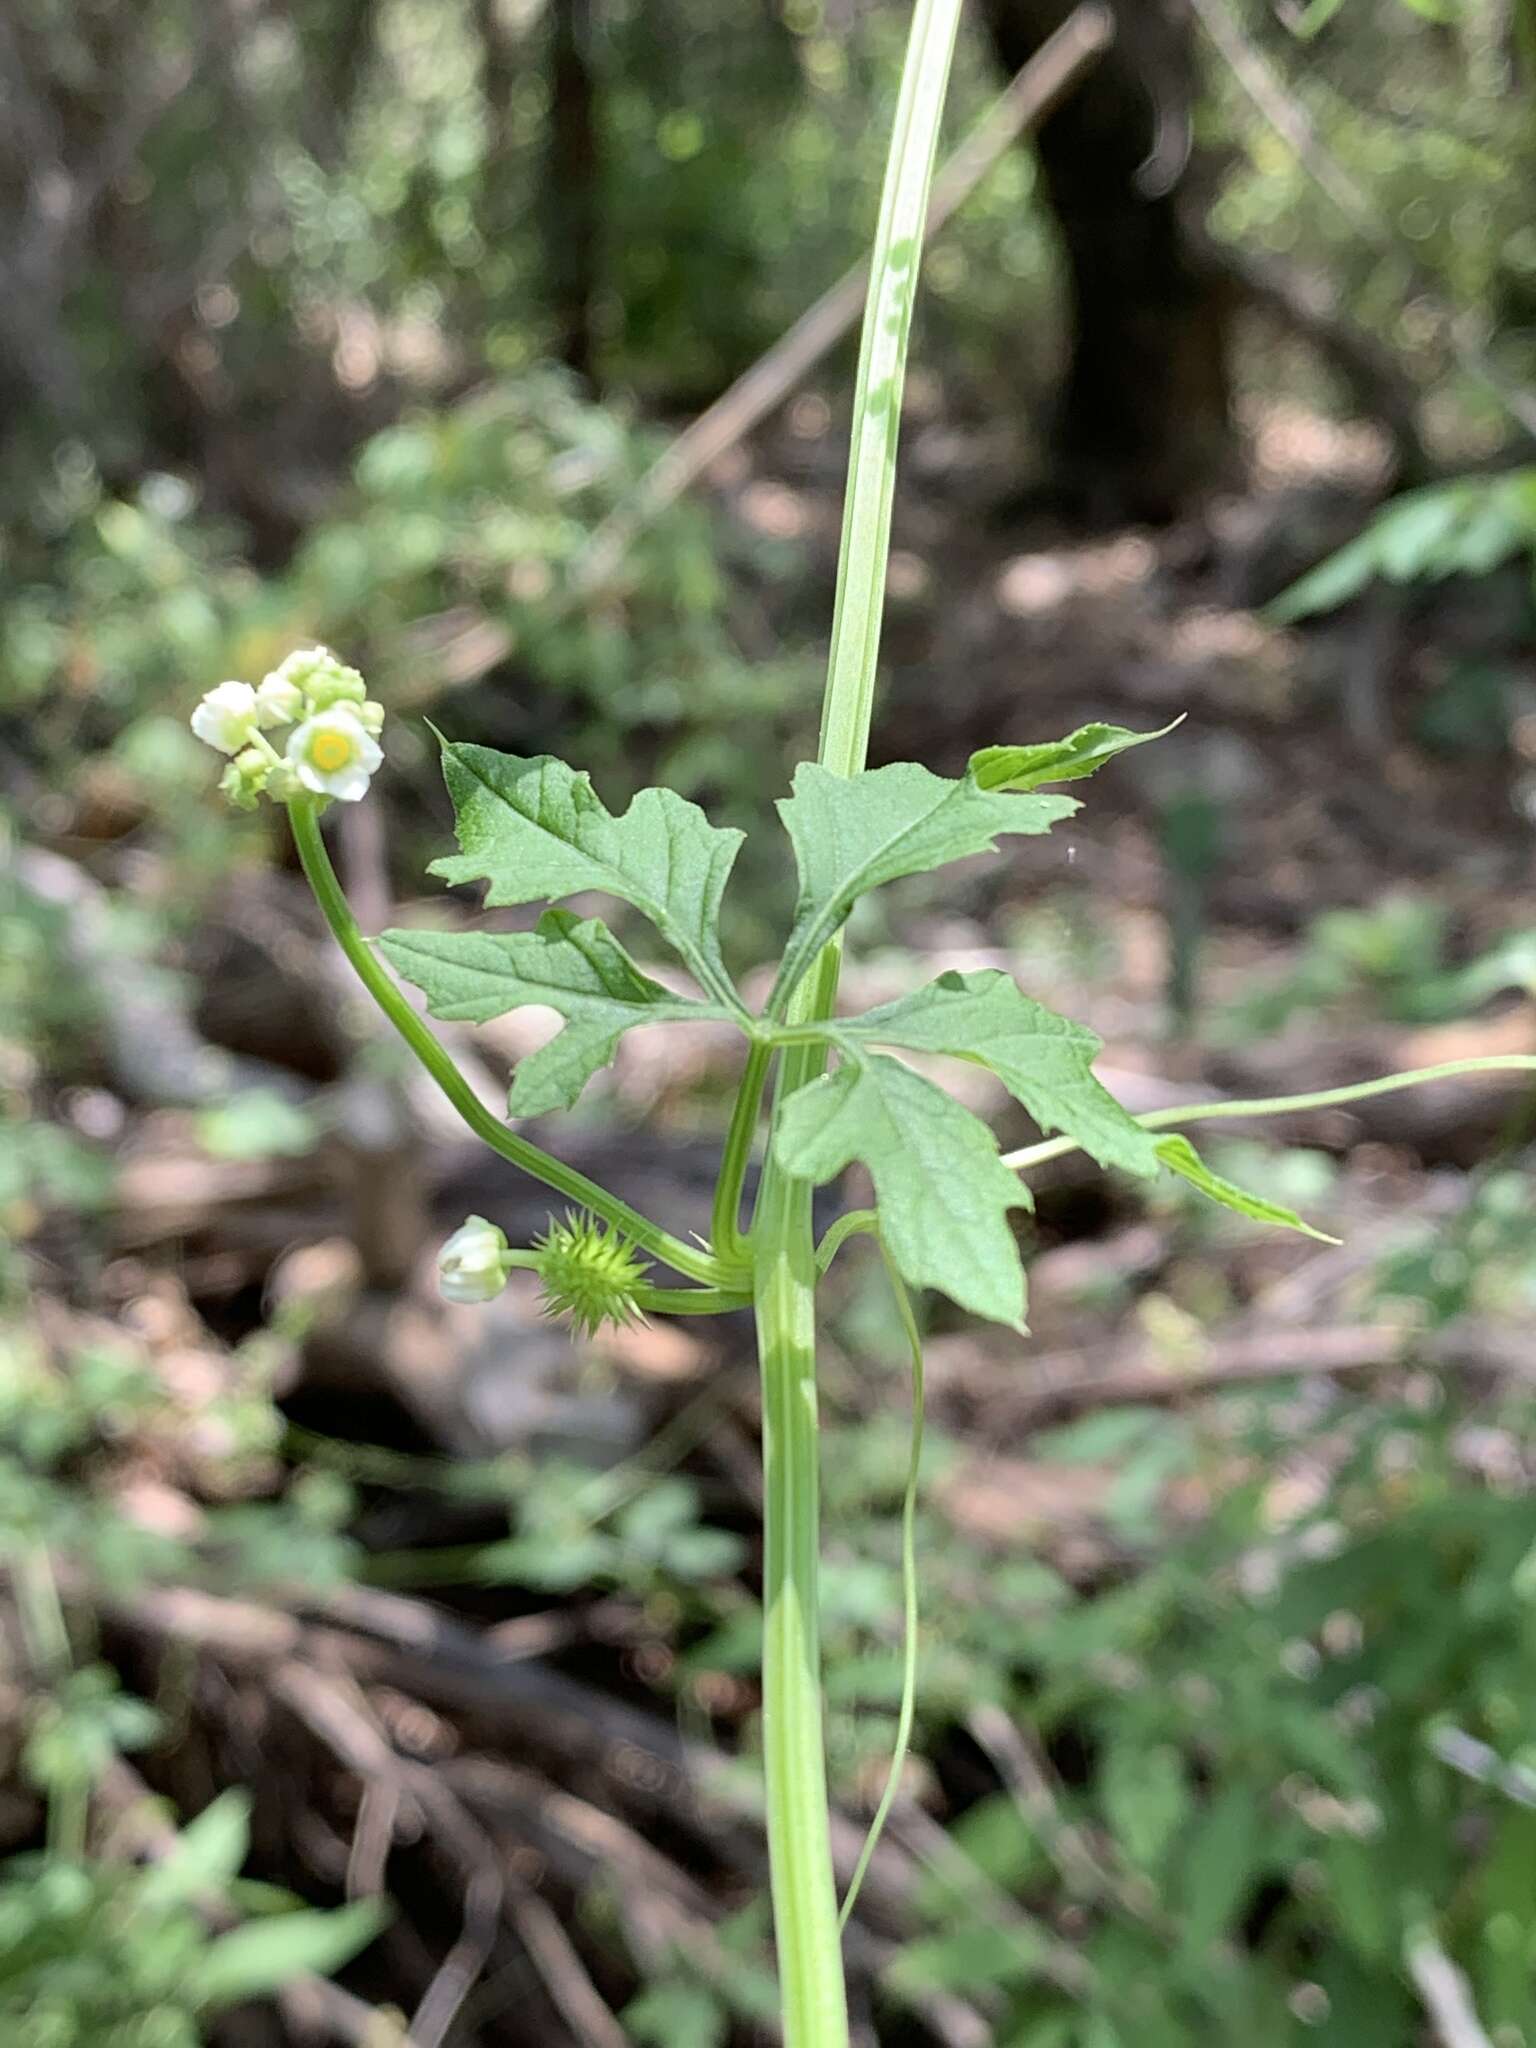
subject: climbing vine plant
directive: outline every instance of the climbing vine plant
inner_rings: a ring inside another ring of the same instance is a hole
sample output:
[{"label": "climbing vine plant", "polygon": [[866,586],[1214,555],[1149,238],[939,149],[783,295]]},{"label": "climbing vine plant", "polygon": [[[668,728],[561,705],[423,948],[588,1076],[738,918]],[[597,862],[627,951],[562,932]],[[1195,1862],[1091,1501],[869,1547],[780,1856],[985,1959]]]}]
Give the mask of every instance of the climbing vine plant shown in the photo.
[{"label": "climbing vine plant", "polygon": [[[847,2048],[840,1930],[890,1804],[910,1724],[918,1575],[911,1539],[921,1417],[921,1355],[909,1289],[935,1289],[971,1313],[1024,1331],[1028,1296],[1012,1212],[1029,1208],[1028,1167],[1078,1147],[1109,1171],[1144,1183],[1171,1171],[1217,1202],[1281,1228],[1309,1230],[1301,1217],[1214,1174],[1178,1126],[1210,1114],[1260,1114],[1281,1104],[1219,1104],[1133,1117],[1094,1076],[1095,1035],[1038,1003],[1005,972],[949,973],[861,1015],[835,1011],[843,929],[857,901],[888,883],[993,850],[1008,836],[1046,834],[1080,811],[1071,789],[1153,735],[1090,723],[1058,741],[988,746],[954,779],[914,762],[867,768],[905,359],[927,199],[959,0],[917,0],[874,250],[857,385],[839,577],[820,743],[776,808],[799,892],[769,999],[753,1009],[734,981],[719,935],[720,909],[743,838],[669,788],[646,788],[615,815],[584,773],[551,756],[525,758],[439,735],[458,848],[431,869],[447,884],[483,884],[487,907],[547,906],[531,931],[359,931],[326,852],[320,821],[330,803],[360,801],[384,761],[383,712],[356,671],[322,647],[297,652],[258,684],[222,682],[197,707],[193,730],[230,758],[221,787],[235,804],[285,804],[302,864],[334,935],[372,996],[475,1133],[505,1160],[547,1185],[565,1205],[534,1244],[514,1248],[492,1219],[470,1217],[440,1251],[442,1289],[455,1302],[490,1300],[517,1266],[539,1274],[549,1308],[585,1331],[648,1313],[703,1314],[753,1308],[763,1377],[764,1587],[763,1746],[774,1922],[788,2048]],[[912,1349],[914,1443],[906,1510],[907,1687],[888,1786],[841,1911],[835,1890],[824,1770],[818,1613],[817,1283],[839,1248],[865,1235],[878,1245]],[[723,1150],[708,1244],[683,1239],[519,1135],[512,1121],[573,1106],[630,1028],[672,1021],[713,1022],[744,1040],[743,1071]],[[505,1120],[487,1110],[399,984],[419,989],[433,1018],[480,1024],[532,1003],[557,1011],[563,1028],[515,1069]],[[969,1061],[990,1070],[1041,1129],[1041,1142],[1006,1157],[984,1122],[902,1055]],[[693,982],[683,995],[647,976],[603,921],[561,906],[592,894],[618,900],[647,920]],[[843,1216],[818,1247],[812,1236],[812,1191],[859,1163],[873,1184],[874,1207]],[[743,1215],[747,1170],[771,1101],[765,1157],[751,1214]],[[1428,1077],[1402,1075],[1285,1104],[1344,1100]],[[1435,1074],[1536,1060],[1467,1061]]]}]

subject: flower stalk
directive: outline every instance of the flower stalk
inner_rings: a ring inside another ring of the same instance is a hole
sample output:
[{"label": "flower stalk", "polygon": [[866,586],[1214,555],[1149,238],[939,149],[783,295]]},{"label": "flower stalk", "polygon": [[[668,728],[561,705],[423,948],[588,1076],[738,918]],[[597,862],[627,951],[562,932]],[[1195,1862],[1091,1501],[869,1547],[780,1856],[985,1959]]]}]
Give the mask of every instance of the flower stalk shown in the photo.
[{"label": "flower stalk", "polygon": [[578,1206],[601,1217],[627,1235],[637,1246],[706,1288],[740,1285],[746,1277],[738,1268],[727,1268],[711,1253],[673,1235],[576,1170],[510,1130],[486,1109],[447,1053],[380,964],[356,922],[325,848],[315,798],[301,795],[287,805],[294,838],[304,872],[335,939],[367,991],[475,1135],[506,1160]]}]

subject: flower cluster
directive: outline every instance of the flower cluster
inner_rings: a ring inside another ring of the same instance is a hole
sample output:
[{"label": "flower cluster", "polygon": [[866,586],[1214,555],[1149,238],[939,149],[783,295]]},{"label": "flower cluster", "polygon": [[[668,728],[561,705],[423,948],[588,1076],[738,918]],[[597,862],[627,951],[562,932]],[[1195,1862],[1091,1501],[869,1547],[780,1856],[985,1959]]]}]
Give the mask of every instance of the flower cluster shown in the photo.
[{"label": "flower cluster", "polygon": [[[255,688],[242,681],[224,681],[206,693],[191,716],[193,734],[231,759],[219,787],[240,808],[253,810],[262,794],[284,802],[305,792],[350,802],[362,798],[383,757],[378,741],[384,718],[384,706],[368,697],[363,677],[322,646],[293,652]],[[281,754],[266,734],[287,725],[292,727]]]}]

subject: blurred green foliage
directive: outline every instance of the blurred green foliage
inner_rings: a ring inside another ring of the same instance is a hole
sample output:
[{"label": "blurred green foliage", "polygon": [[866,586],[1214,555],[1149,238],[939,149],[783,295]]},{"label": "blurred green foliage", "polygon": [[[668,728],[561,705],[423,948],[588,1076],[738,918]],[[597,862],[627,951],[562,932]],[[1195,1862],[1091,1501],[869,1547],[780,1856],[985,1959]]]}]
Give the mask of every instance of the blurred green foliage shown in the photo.
[{"label": "blurred green foliage", "polygon": [[[1536,1921],[1526,1877],[1536,1845],[1535,1570],[1521,1450],[1536,1414],[1523,1394],[1469,1426],[1424,1380],[1406,1400],[1332,1404],[1300,1434],[1288,1393],[1236,1399],[1198,1419],[1159,1409],[1108,1410],[1036,1442],[1039,1464],[1101,1474],[1104,1532],[1137,1566],[1080,1588],[1026,1544],[1000,1552],[930,1505],[921,1527],[926,1619],[920,1674],[921,1771],[951,1771],[956,1730],[985,1729],[988,1707],[1023,1732],[1031,1783],[974,1794],[923,1882],[920,1930],[891,1963],[883,1987],[896,2006],[950,1990],[992,2013],[998,2041],[1077,2048],[1187,2047],[1233,2028],[1276,2048],[1347,2037],[1396,2048],[1419,2024],[1405,1954],[1428,1938],[1466,1972],[1479,2009],[1511,2042],[1531,2027]],[[895,1420],[831,1428],[826,1449],[836,1550],[826,1584],[833,1772],[845,1798],[859,1799],[888,1750],[900,1659],[891,1632],[899,1579],[891,1518],[906,1448]],[[741,1927],[748,1949],[729,1983],[684,1956],[657,1975],[624,2015],[636,2041],[725,2045],[762,1975],[761,1928]],[[682,1686],[756,1668],[758,1615],[735,1597],[675,1668]],[[1168,1522],[1169,1488],[1200,1486],[1207,1509],[1181,1529]],[[942,1500],[962,1453],[941,1438],[928,1486]],[[623,1581],[652,1602],[659,1591],[636,1553]],[[1536,1277],[1528,1247],[1504,1239],[1527,1295]],[[1396,1260],[1388,1276],[1400,1302],[1409,1269]],[[1316,1460],[1329,1484],[1301,1483]]]},{"label": "blurred green foliage", "polygon": [[[1522,1495],[1473,1478],[1450,1419],[1415,1406],[1330,1417],[1329,1495],[1300,1517],[1277,1512],[1275,1459],[1300,1453],[1257,1406],[1244,1447],[1206,1445],[1226,1469],[1213,1514],[1124,1585],[1061,1608],[1019,1648],[1008,1703],[1038,1734],[1062,1834],[1030,1825],[1002,1793],[973,1809],[956,1833],[970,1867],[934,1880],[934,1939],[904,1956],[895,1973],[908,1990],[995,1984],[1009,2015],[997,2038],[1018,2043],[1191,2043],[1233,2028],[1265,2044],[1327,2039],[1401,2043],[1418,2024],[1402,1959],[1426,1930],[1468,1973],[1480,2013],[1512,2040],[1531,2028],[1532,1907],[1523,1876],[1536,1843],[1530,1795],[1518,1792],[1531,1747],[1530,1524]],[[1097,1416],[1056,1441],[1054,1456],[1145,1459],[1190,1428],[1175,1416]],[[1077,1898],[1073,1952],[1087,1979],[1080,1997],[1051,1985],[1051,1901],[1062,1884]],[[1528,1403],[1489,1423],[1505,1456],[1516,1459]]]},{"label": "blurred green foliage", "polygon": [[[1536,324],[1536,237],[1530,205],[1536,158],[1529,108],[1531,47],[1507,15],[1459,4],[1434,15],[1396,0],[1349,0],[1337,7],[1283,10],[1245,1],[1223,10],[1234,17],[1293,103],[1292,130],[1311,129],[1311,145],[1300,151],[1280,136],[1229,69],[1213,66],[1201,128],[1224,152],[1225,173],[1210,219],[1221,238],[1321,273],[1367,333],[1380,337],[1433,396],[1429,409],[1432,438],[1483,452],[1504,440],[1509,422],[1466,352],[1469,341],[1486,345],[1495,365],[1517,384],[1528,380],[1532,329]],[[1333,194],[1346,182],[1364,203],[1341,205]],[[1298,42],[1291,26],[1309,17],[1313,33]]]},{"label": "blurred green foliage", "polygon": [[1451,920],[1447,907],[1427,896],[1393,893],[1365,909],[1338,908],[1319,913],[1311,922],[1294,960],[1279,974],[1258,979],[1242,996],[1206,1019],[1204,1027],[1216,1043],[1240,1044],[1274,1035],[1302,1015],[1353,1013],[1409,1025],[1431,1025],[1471,1014],[1496,996],[1536,992],[1536,930],[1516,927],[1462,961],[1453,958]]},{"label": "blurred green foliage", "polygon": [[[322,1474],[302,1476],[281,1494],[262,1484],[283,1432],[264,1366],[272,1339],[255,1339],[219,1396],[190,1412],[131,1343],[82,1343],[60,1364],[47,1360],[18,1276],[7,1271],[0,1283],[0,1556],[13,1589],[23,1656],[10,1666],[13,1697],[6,1733],[20,1785],[39,1795],[47,1811],[47,1848],[0,1863],[0,2027],[17,2048],[197,2048],[218,2009],[268,1995],[309,1971],[334,1971],[374,1937],[384,1918],[372,1902],[313,1912],[294,1896],[240,1879],[248,1847],[248,1799],[224,1793],[178,1834],[143,1801],[156,1850],[144,1864],[87,1840],[91,1806],[118,1759],[172,1740],[166,1716],[128,1693],[110,1665],[75,1661],[57,1589],[61,1575],[83,1575],[106,1596],[132,1597],[153,1582],[236,1588],[327,1584],[351,1571],[356,1552],[340,1531],[355,1509],[351,1490]],[[152,1460],[189,1456],[214,1496],[189,1537],[154,1531],[117,1501],[107,1470],[126,1454]],[[56,1207],[81,1198],[54,1188]]]},{"label": "blurred green foliage", "polygon": [[1398,584],[1432,583],[1454,576],[1483,578],[1513,556],[1524,556],[1536,566],[1536,467],[1522,467],[1491,476],[1466,478],[1409,492],[1391,501],[1357,538],[1297,582],[1270,606],[1270,615],[1283,624],[1333,609],[1360,594],[1375,578]]},{"label": "blurred green foliage", "polygon": [[75,477],[67,519],[36,523],[13,544],[10,567],[21,586],[0,614],[1,715],[27,716],[29,753],[77,792],[98,756],[141,803],[170,805],[202,778],[202,751],[166,709],[181,710],[212,674],[258,677],[294,643],[319,639],[347,648],[392,709],[450,715],[443,699],[485,675],[496,680],[475,715],[531,751],[558,731],[596,768],[626,774],[637,735],[649,741],[674,783],[743,792],[742,731],[782,737],[785,718],[806,717],[812,671],[806,660],[746,661],[729,633],[729,594],[702,511],[679,505],[641,539],[619,585],[585,593],[575,584],[592,531],[638,480],[658,442],[548,368],[499,385],[444,412],[413,414],[368,440],[357,457],[353,482],[282,573],[258,579],[234,552],[229,534],[199,518],[193,493],[166,474],[148,478],[130,502],[110,495],[95,472]]},{"label": "blurred green foliage", "polygon": [[[1112,1408],[1030,1442],[1031,1469],[1079,1487],[1095,1570],[1068,1567],[1041,1518],[973,1526],[965,1510],[975,1447],[932,1431],[920,1528],[924,1592],[916,1781],[946,1784],[959,1816],[918,1897],[919,1932],[889,1964],[883,1986],[894,2007],[951,1988],[994,2013],[999,2040],[1093,2048],[1153,2041],[1184,2048],[1237,2025],[1278,2048],[1351,2034],[1390,2048],[1417,2024],[1404,1953],[1429,1938],[1463,1970],[1492,2025],[1528,2030],[1536,1917],[1530,1897],[1536,1660],[1527,1449],[1536,1411],[1523,1391],[1468,1407],[1427,1371],[1361,1402],[1281,1387],[1192,1409]],[[44,1552],[125,1595],[158,1578],[228,1590],[364,1579],[624,1597],[666,1653],[648,1667],[683,1700],[714,1699],[755,1670],[761,1627],[741,1532],[714,1519],[708,1485],[666,1466],[704,1425],[606,1472],[559,1459],[446,1462],[311,1440],[297,1481],[271,1465],[284,1429],[267,1389],[268,1336],[235,1358],[227,1395],[198,1415],[219,1470],[196,1537],[156,1537],[115,1510],[96,1478],[114,1455],[184,1446],[187,1419],[133,1348],[80,1348],[63,1374],[44,1365],[16,1300],[0,1356],[0,1545],[9,1557]],[[222,1979],[204,1896],[247,1896],[210,1879],[195,1899],[157,1876],[167,1865],[22,1861],[0,1881],[0,2012],[29,2016],[22,2042],[191,2044]],[[831,1772],[844,1801],[865,1801],[889,1747],[899,1683],[897,1522],[907,1449],[903,1418],[829,1388],[826,1587]],[[1428,1333],[1464,1315],[1528,1319],[1536,1288],[1529,1178],[1516,1170],[1487,1175],[1452,1230],[1411,1225],[1364,1279],[1363,1309]],[[22,1766],[28,1782],[65,1805],[116,1755],[161,1741],[160,1721],[97,1666],[66,1672],[33,1694]],[[625,2014],[634,2039],[726,2043],[771,1987],[757,1918],[720,1930],[730,1976],[687,1956],[657,1965]],[[382,1484],[503,1506],[509,1535],[465,1548],[366,1556],[345,1536],[362,1491]],[[368,1930],[356,1920],[266,1914],[240,1980],[252,1993],[348,1954]],[[1038,1783],[990,1790],[956,1748],[986,1735],[988,1709],[1024,1735]],[[844,1337],[883,1350],[859,1288]],[[1285,1194],[1324,1205],[1329,1177],[1316,1175]],[[1216,1251],[1192,1224],[1179,1226],[1193,1257]]]},{"label": "blurred green foliage", "polygon": [[[383,1917],[370,1901],[327,1912],[305,1910],[296,1899],[239,1879],[248,1846],[248,1802],[240,1792],[226,1792],[172,1838],[161,1857],[146,1866],[19,1858],[0,1869],[0,2017],[15,2048],[197,2048],[215,2012],[271,1993],[308,1972],[329,1973],[350,1959],[378,1933]],[[60,1729],[83,1732],[78,1711]],[[112,1730],[112,1749],[127,1747],[121,1728]]]}]

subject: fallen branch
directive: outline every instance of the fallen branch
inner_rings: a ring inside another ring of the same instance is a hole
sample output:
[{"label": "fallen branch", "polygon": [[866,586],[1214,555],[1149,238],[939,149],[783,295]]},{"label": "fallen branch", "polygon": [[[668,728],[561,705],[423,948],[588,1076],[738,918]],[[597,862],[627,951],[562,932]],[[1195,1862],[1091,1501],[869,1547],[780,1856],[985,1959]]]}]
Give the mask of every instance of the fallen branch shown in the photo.
[{"label": "fallen branch", "polygon": [[647,1805],[676,1815],[689,1804],[689,1765],[695,1760],[670,1724],[516,1652],[501,1654],[472,1631],[424,1603],[367,1592],[367,1620],[351,1605],[362,1589],[345,1589],[337,1612],[359,1616],[350,1628],[320,1628],[283,1609],[182,1587],[144,1587],[127,1600],[102,1598],[103,1610],[127,1627],[163,1640],[194,1644],[237,1671],[260,1672],[287,1658],[344,1668],[361,1685],[385,1684],[436,1707],[461,1711],[482,1725],[571,1764],[586,1764]]},{"label": "fallen branch", "polygon": [[597,1991],[573,1944],[550,1906],[506,1869],[493,1843],[434,1769],[400,1756],[372,1716],[352,1681],[290,1660],[273,1675],[272,1690],[348,1768],[367,1782],[392,1788],[418,1808],[431,1835],[450,1856],[464,1886],[464,1929],[429,1987],[412,2022],[412,2037],[428,2048],[439,2048],[494,1949],[496,1924],[503,1918],[517,1937],[551,2001],[584,2048],[629,2048],[628,2038]]},{"label": "fallen branch", "polygon": [[[1009,1431],[1039,1429],[1083,1413],[1123,1406],[1169,1405],[1285,1379],[1398,1369],[1415,1362],[1444,1370],[1479,1370],[1531,1380],[1530,1344],[1517,1331],[1465,1318],[1431,1333],[1391,1324],[1261,1330],[1216,1343],[1199,1363],[1185,1369],[1160,1361],[1151,1346],[1039,1353],[1031,1358],[1028,1388],[1021,1386],[1015,1366],[979,1366],[972,1360],[956,1378],[991,1404],[1003,1402]],[[942,1386],[946,1370],[942,1350],[934,1359],[930,1377]]]}]

